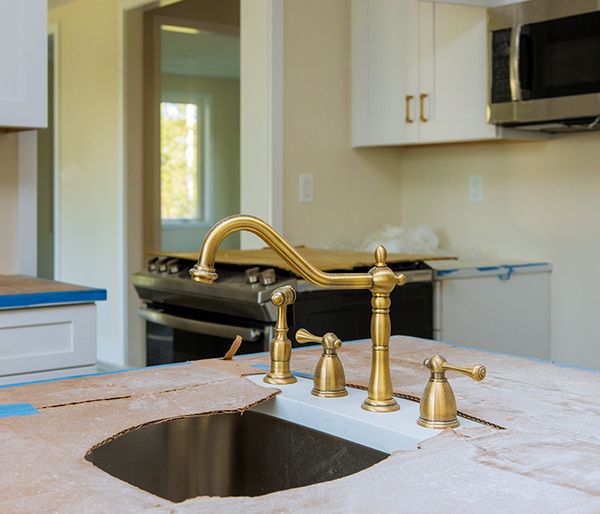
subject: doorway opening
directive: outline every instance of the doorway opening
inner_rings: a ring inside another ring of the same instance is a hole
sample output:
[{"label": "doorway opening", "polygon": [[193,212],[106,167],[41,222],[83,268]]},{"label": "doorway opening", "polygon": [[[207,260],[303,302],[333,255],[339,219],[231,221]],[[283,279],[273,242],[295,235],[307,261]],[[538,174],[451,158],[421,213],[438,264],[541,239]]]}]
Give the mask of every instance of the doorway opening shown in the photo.
[{"label": "doorway opening", "polygon": [[[146,139],[158,145],[158,184],[160,193],[154,198],[160,202],[160,249],[164,252],[196,252],[207,230],[219,219],[240,212],[240,67],[239,0],[216,3],[206,1],[200,10],[196,0],[185,0],[177,4],[148,11],[146,20],[151,17],[155,43],[153,55],[159,62],[155,65],[158,94],[154,94],[154,101],[160,104],[154,108],[158,111],[158,137]],[[224,248],[239,248],[240,240],[238,233],[224,242]]]}]

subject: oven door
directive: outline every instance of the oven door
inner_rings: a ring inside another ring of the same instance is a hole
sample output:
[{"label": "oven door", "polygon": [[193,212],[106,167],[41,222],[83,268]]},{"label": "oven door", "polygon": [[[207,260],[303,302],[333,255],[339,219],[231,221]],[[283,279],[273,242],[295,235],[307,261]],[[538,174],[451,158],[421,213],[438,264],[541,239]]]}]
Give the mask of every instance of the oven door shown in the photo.
[{"label": "oven door", "polygon": [[147,366],[192,360],[223,357],[237,335],[242,336],[243,342],[237,353],[243,354],[267,351],[273,330],[271,325],[243,319],[216,315],[212,313],[206,315],[201,311],[152,305],[142,307],[139,311],[140,316],[146,320]]},{"label": "oven door", "polygon": [[[596,2],[543,2],[535,1],[490,11],[491,47],[491,59],[490,80],[491,85],[490,108],[490,121],[495,123],[518,124],[564,120],[593,119],[600,115],[600,13]],[[511,27],[496,27],[509,21],[501,18],[512,11]]]}]

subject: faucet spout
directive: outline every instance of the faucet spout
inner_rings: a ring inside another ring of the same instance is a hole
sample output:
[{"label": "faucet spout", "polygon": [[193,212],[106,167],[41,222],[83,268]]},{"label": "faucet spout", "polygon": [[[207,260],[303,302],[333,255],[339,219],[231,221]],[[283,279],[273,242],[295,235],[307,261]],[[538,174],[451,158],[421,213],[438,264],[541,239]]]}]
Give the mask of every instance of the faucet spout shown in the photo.
[{"label": "faucet spout", "polygon": [[325,273],[312,265],[278,233],[268,224],[256,217],[245,215],[233,215],[220,221],[209,230],[204,239],[197,264],[190,271],[191,278],[197,282],[212,283],[218,278],[214,265],[217,250],[223,240],[233,233],[241,231],[248,231],[258,236],[284,260],[291,267],[294,272],[314,284],[323,287],[333,287],[347,289],[370,289],[373,285],[373,277],[367,273],[358,274],[354,273]]},{"label": "faucet spout", "polygon": [[346,289],[366,289],[371,291],[372,316],[371,320],[372,358],[368,395],[362,406],[366,411],[387,412],[400,409],[393,396],[389,359],[389,341],[391,329],[390,314],[390,294],[395,287],[405,283],[405,275],[396,274],[386,265],[387,253],[382,245],[375,250],[375,266],[367,273],[328,273],[318,269],[310,263],[275,230],[268,224],[256,217],[245,215],[235,215],[223,219],[210,229],[204,239],[197,264],[189,271],[192,278],[196,282],[213,283],[218,277],[214,265],[217,249],[225,237],[239,231],[248,231],[258,236],[286,262],[294,272],[313,284],[323,287]]}]

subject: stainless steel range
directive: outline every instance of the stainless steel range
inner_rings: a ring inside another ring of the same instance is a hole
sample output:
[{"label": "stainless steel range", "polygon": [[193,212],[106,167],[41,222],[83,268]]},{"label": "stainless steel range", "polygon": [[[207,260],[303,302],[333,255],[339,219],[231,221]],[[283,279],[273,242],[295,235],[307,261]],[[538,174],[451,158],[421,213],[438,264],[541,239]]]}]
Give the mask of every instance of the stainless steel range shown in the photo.
[{"label": "stainless steel range", "polygon": [[[272,291],[287,283],[297,290],[297,299],[290,311],[290,337],[295,333],[296,328],[310,326],[312,331],[318,333],[333,331],[343,340],[366,339],[370,337],[370,293],[366,291],[338,290],[318,288],[282,269],[269,267],[245,267],[218,263],[219,280],[211,285],[191,281],[188,270],[195,264],[195,260],[165,257],[154,257],[148,261],[147,269],[133,275],[133,283],[143,304],[138,312],[147,322],[147,364],[152,365],[206,358],[223,357],[237,334],[243,337],[243,343],[237,354],[268,351],[277,311],[270,301]],[[422,261],[390,266],[395,270],[400,270],[407,276],[407,284],[392,293],[392,333],[427,338],[433,338],[433,312],[432,271]],[[357,268],[353,271],[361,271],[366,268]]]}]

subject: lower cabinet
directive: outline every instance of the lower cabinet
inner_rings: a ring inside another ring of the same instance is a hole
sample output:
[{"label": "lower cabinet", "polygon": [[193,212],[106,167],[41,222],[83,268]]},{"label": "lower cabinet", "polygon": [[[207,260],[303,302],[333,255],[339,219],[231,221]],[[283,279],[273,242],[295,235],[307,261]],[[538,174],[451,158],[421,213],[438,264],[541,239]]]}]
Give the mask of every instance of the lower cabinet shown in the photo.
[{"label": "lower cabinet", "polygon": [[434,269],[434,338],[447,343],[478,348],[521,356],[542,359],[551,359],[550,332],[550,265],[546,263],[465,265],[435,261],[429,263]]},{"label": "lower cabinet", "polygon": [[56,378],[96,372],[96,305],[91,303],[43,307],[0,310],[0,385],[40,379]]}]

